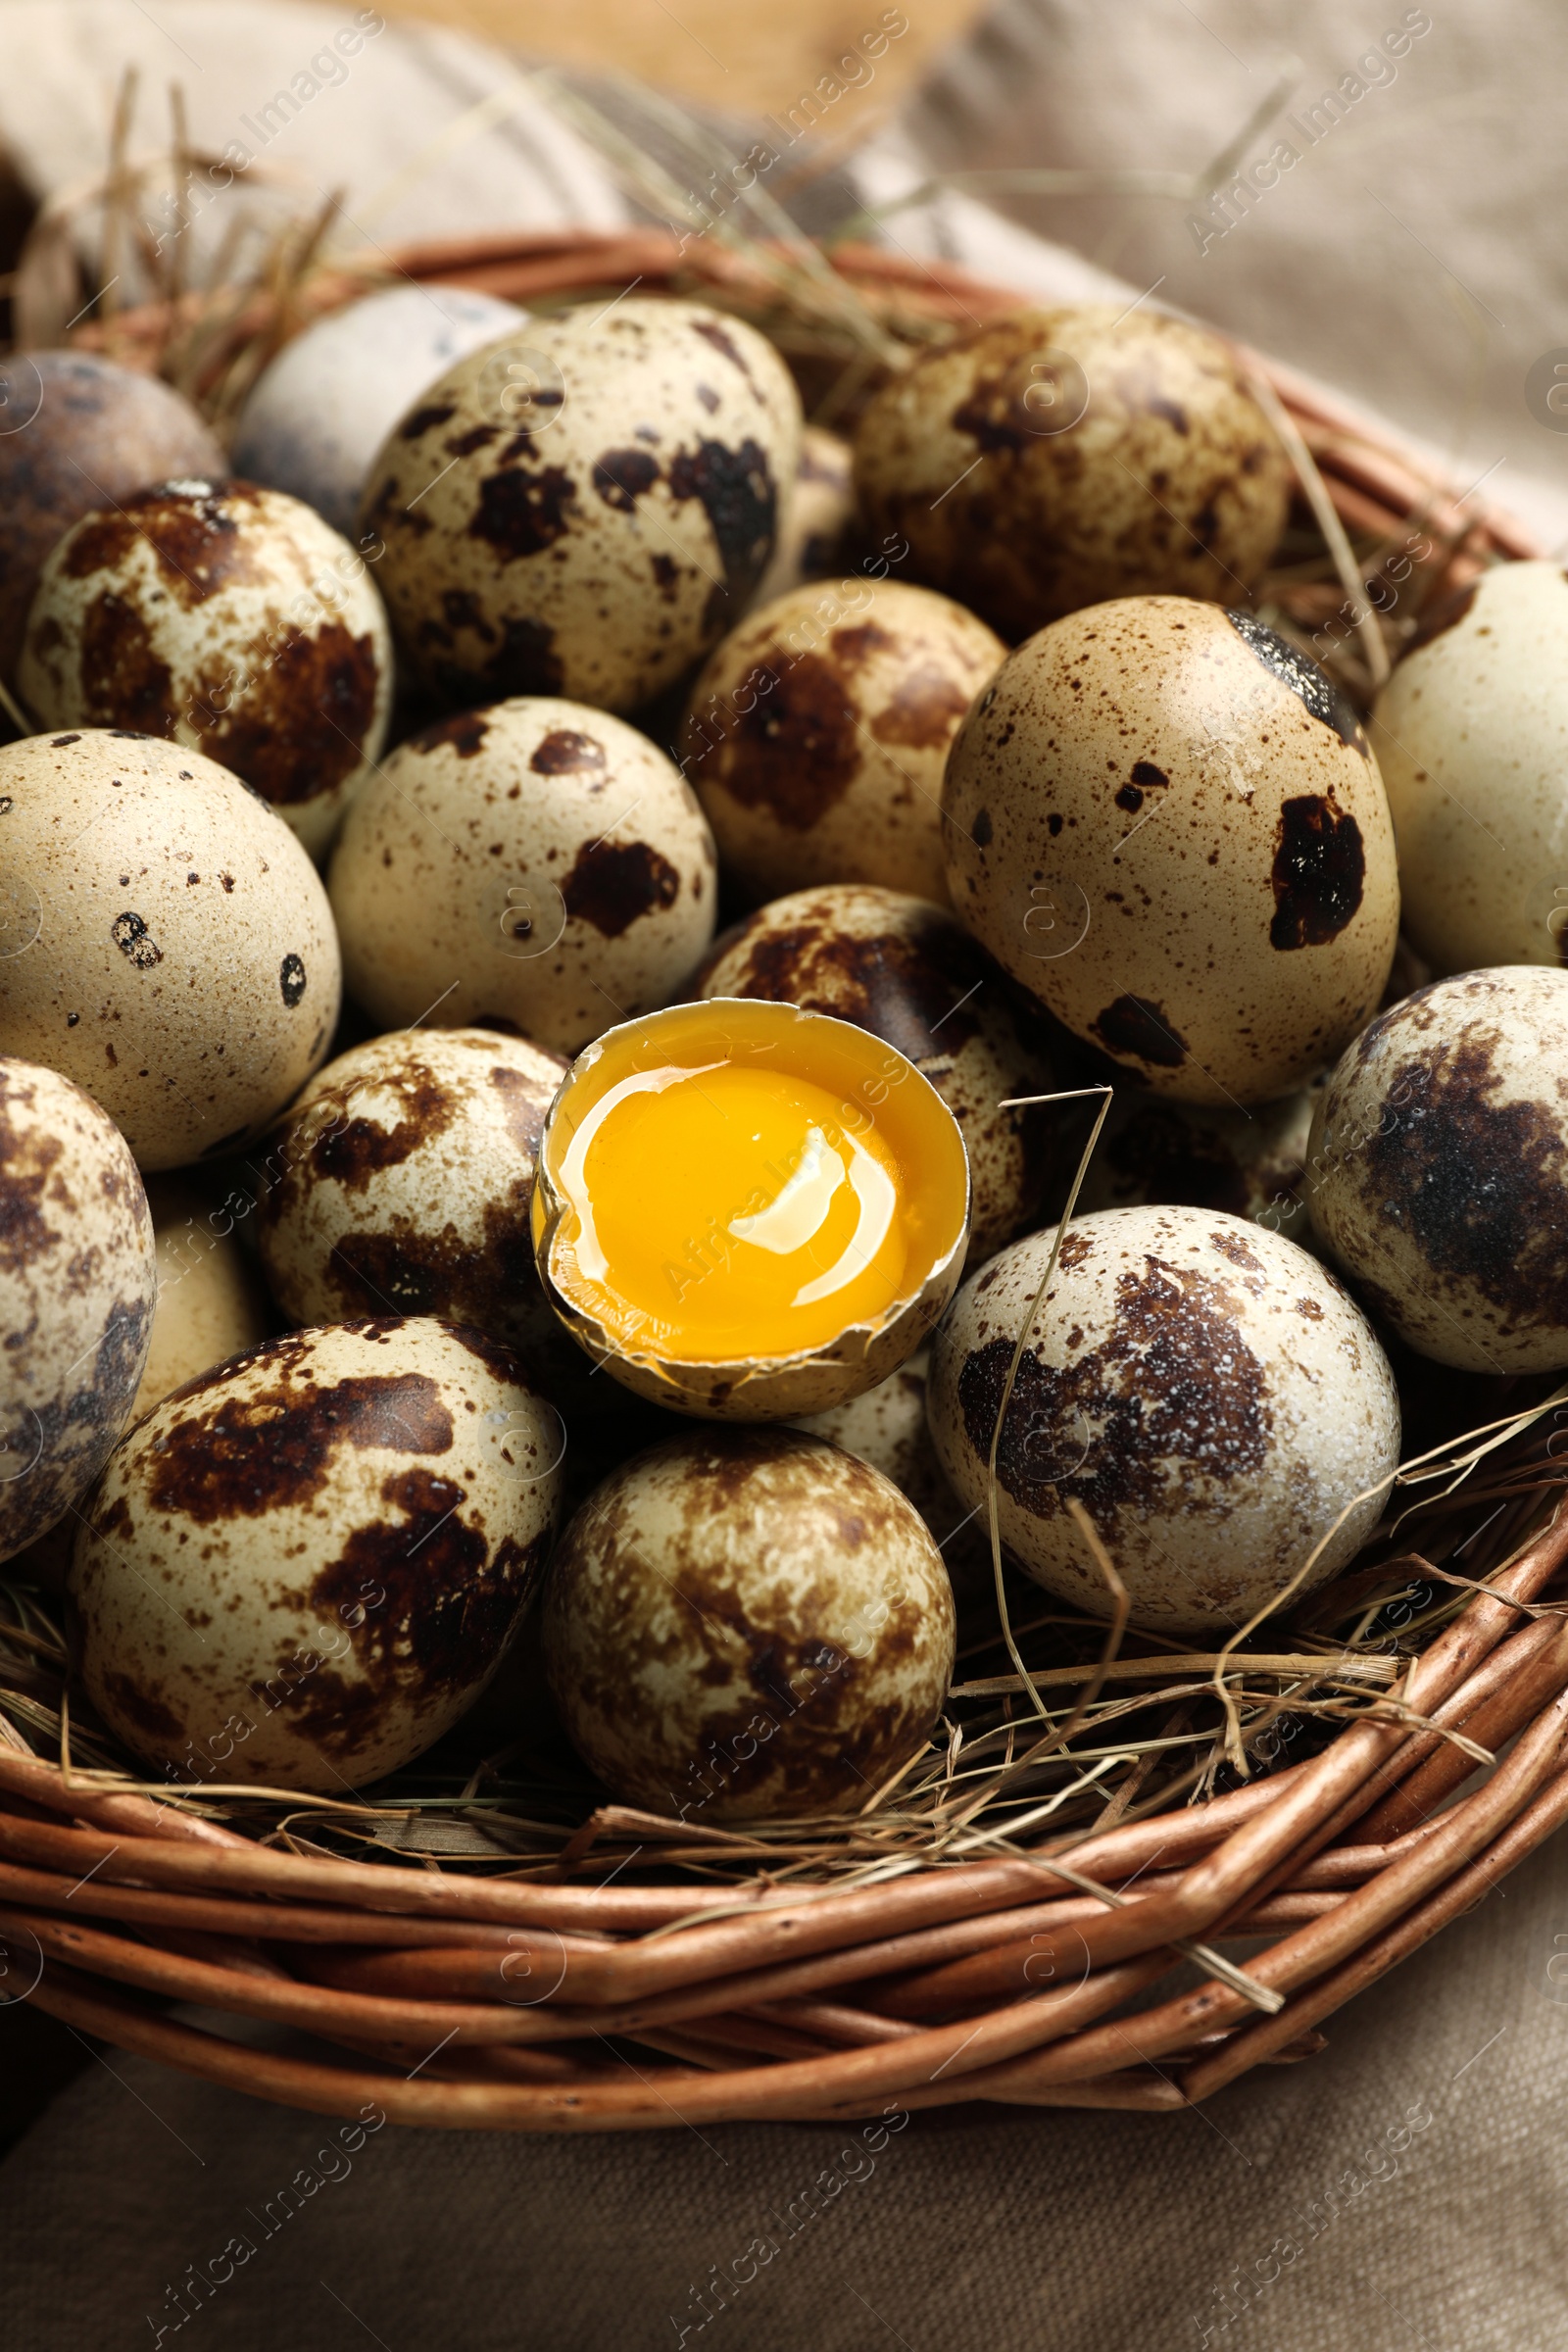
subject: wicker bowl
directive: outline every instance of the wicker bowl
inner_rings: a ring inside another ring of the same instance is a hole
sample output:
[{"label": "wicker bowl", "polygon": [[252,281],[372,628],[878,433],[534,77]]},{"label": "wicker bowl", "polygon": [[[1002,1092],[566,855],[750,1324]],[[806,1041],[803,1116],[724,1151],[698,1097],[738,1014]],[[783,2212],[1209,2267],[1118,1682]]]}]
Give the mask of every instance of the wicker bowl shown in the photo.
[{"label": "wicker bowl", "polygon": [[[0,1930],[7,1988],[85,2033],[232,2087],[310,2111],[448,2128],[599,2132],[726,2120],[823,2121],[983,2100],[1008,2105],[1177,2109],[1200,2101],[1259,2063],[1310,2056],[1323,2019],[1487,1893],[1568,1815],[1568,1630],[1552,1580],[1568,1577],[1568,1509],[1540,1403],[1468,1454],[1404,1562],[1462,1599],[1422,1645],[1391,1637],[1370,1696],[1364,1648],[1342,1656],[1361,1699],[1315,1754],[1200,1803],[1180,1799],[987,1855],[985,1836],[847,1880],[735,1865],[722,1880],[666,1843],[670,1827],[608,1806],[545,1863],[478,1868],[336,1857],[285,1831],[239,1835],[205,1806],[134,1792],[133,1778],[74,1764],[63,1710],[59,1761],[44,1761],[0,1711]],[[1244,354],[1284,414],[1307,503],[1323,528],[1397,547],[1419,532],[1425,597],[1535,548],[1509,517],[1459,498],[1419,460],[1280,368]],[[640,230],[427,246],[398,257],[407,277],[475,286],[529,304],[627,284],[710,292],[768,323],[770,287],[743,258]],[[193,313],[167,306],[114,321],[116,355],[160,367],[182,336],[189,382],[214,407],[239,362],[387,272],[383,261],[230,309],[190,359]],[[944,326],[1018,307],[1017,298],[948,270],[847,248],[833,262],[868,306]],[[1277,603],[1308,631],[1343,603],[1342,586],[1280,581]],[[223,2032],[221,2021],[253,2020],[311,2038],[287,2055]],[[609,1875],[591,1849],[610,1830],[628,1854]],[[1331,1643],[1314,1660],[1332,1683]]]}]

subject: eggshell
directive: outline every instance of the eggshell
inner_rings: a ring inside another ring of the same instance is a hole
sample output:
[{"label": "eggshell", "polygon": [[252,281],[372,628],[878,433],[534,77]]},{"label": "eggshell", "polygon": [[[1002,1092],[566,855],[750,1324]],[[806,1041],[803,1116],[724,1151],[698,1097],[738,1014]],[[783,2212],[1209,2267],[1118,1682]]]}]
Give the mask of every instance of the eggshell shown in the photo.
[{"label": "eggshell", "polygon": [[64,534],[86,514],[172,476],[225,471],[222,449],[189,403],[159,379],[77,350],[17,353],[0,362],[0,678],[12,677],[43,560]]},{"label": "eggshell", "polygon": [[238,416],[231,452],[234,472],[307,502],[338,532],[351,534],[366,479],[385,438],[430,384],[466,355],[517,330],[526,315],[515,306],[484,292],[451,286],[405,283],[365,296],[309,326],[282,349],[259,376]]},{"label": "eggshell", "polygon": [[1340,1052],[1377,1007],[1393,961],[1399,915],[1393,830],[1377,766],[1350,708],[1314,664],[1258,621],[1191,600],[1142,597],[1101,606],[1054,623],[1015,652],[975,706],[953,747],[944,790],[945,841],[955,906],[993,955],[1073,1032],[1157,1092],[1200,1102],[1245,1106],[1294,1090]]},{"label": "eggshell", "polygon": [[1517,562],[1485,572],[1424,619],[1376,701],[1372,731],[1396,827],[1406,933],[1436,976],[1492,964],[1559,964],[1568,913],[1568,801],[1562,786],[1568,760],[1568,579],[1555,562]]},{"label": "eggshell", "polygon": [[133,727],[218,759],[275,808],[314,855],[324,851],[349,798],[375,760],[385,737],[392,688],[390,637],[380,600],[360,555],[298,500],[240,481],[183,480],[147,490],[80,521],[43,564],[17,674],[21,694],[44,729],[93,725]]},{"label": "eggshell", "polygon": [[0,1058],[0,1559],[10,1559],[74,1508],[90,1487],[129,1417],[149,1347],[157,1284],[152,1222],[140,1177],[123,1141],[99,1106],[67,1078],[25,1060]]},{"label": "eggshell", "polygon": [[176,1391],[137,1426],[109,1463],[79,1536],[67,1585],[86,1691],[110,1730],[152,1767],[193,1785],[242,1782],[340,1792],[375,1779],[427,1748],[478,1694],[495,1669],[541,1576],[559,1494],[559,1420],[519,1377],[514,1358],[474,1333],[425,1319],[384,1318],[277,1337]]},{"label": "eggshell", "polygon": [[1304,1091],[1250,1111],[1200,1106],[1132,1093],[1117,1095],[1078,1200],[1083,1210],[1150,1204],[1176,1204],[1220,1209],[1267,1226],[1306,1248],[1314,1247],[1303,1185],[1315,1095]]},{"label": "eggshell", "polygon": [[921,354],[867,406],[856,439],[856,488],[868,530],[905,538],[913,574],[960,600],[1012,639],[1087,605],[1135,593],[1175,593],[1228,603],[1251,588],[1267,564],[1285,524],[1292,479],[1289,463],[1227,343],[1203,330],[1147,309],[1090,305],[1001,318]]},{"label": "eggshell", "polygon": [[43,1061],[80,1083],[116,1121],[143,1169],[167,1169],[236,1148],[261,1131],[321,1061],[337,1017],[341,971],[327,896],[303,848],[280,818],[217,762],[144,736],[115,730],[32,737],[0,749],[0,1051]]},{"label": "eggshell", "polygon": [[330,889],[351,995],[386,1026],[427,1019],[444,1027],[495,1022],[568,1055],[616,1019],[659,1004],[700,957],[711,939],[716,902],[716,866],[710,829],[693,794],[665,756],[629,725],[594,709],[545,698],[521,698],[437,724],[395,751],[353,807],[330,867]]},{"label": "eggshell", "polygon": [[[1323,1544],[1298,1594],[1346,1565],[1378,1519],[1398,1458],[1399,1412],[1392,1372],[1369,1324],[1327,1268],[1291,1242],[1224,1212],[1171,1206],[1110,1209],[1074,1220],[1019,1365],[999,1446],[999,1517],[1002,1540],[1019,1566],[1049,1591],[1098,1618],[1111,1615],[1111,1594],[1067,1506],[1081,1500],[1130,1594],[1133,1621],[1165,1632],[1202,1632],[1237,1625],[1279,1599]],[[1008,1368],[1051,1254],[1053,1232],[1018,1242],[966,1283],[934,1343],[928,1411],[940,1460],[960,1496],[974,1508],[987,1504],[989,1452]]]},{"label": "eggshell", "polygon": [[797,1418],[791,1426],[840,1446],[863,1460],[892,1481],[920,1513],[941,1551],[960,1615],[978,1589],[991,1592],[993,1580],[989,1549],[977,1517],[956,1496],[938,1460],[928,1425],[927,1406],[930,1349],[922,1348],[884,1381],[862,1395],[820,1413]]},{"label": "eggshell", "polygon": [[416,676],[451,699],[470,702],[521,694],[560,694],[620,711],[637,706],[681,675],[744,612],[775,550],[782,488],[796,472],[800,402],[780,355],[754,329],[704,306],[631,295],[551,318],[533,318],[513,338],[458,363],[392,433],[371,470],[360,523],[386,543],[379,574],[404,658]]},{"label": "eggshell", "polygon": [[819,426],[808,425],[802,431],[797,469],[780,523],[773,557],[757,590],[754,609],[761,607],[806,582],[829,576],[840,567],[843,544],[855,515],[852,449],[848,442]]},{"label": "eggshell", "polygon": [[1469,973],[1422,988],[1376,1018],[1336,1065],[1321,1098],[1310,1140],[1307,1190],[1314,1223],[1376,1312],[1421,1354],[1469,1371],[1515,1374],[1568,1367],[1568,1082],[1562,1055],[1568,1016],[1568,973],[1516,965]]},{"label": "eggshell", "polygon": [[753,901],[810,884],[858,881],[904,890],[943,904],[949,896],[941,830],[942,776],[950,745],[970,704],[1004,659],[1005,647],[984,623],[944,597],[901,583],[853,580],[799,587],[743,621],[714,652],[693,691],[681,734],[682,765],[710,815],[725,873]]},{"label": "eggshell", "polygon": [[489,1030],[394,1031],[340,1055],[319,1072],[268,1142],[257,1231],[262,1259],[274,1295],[291,1321],[315,1323],[395,1311],[474,1326],[515,1349],[546,1395],[557,1398],[562,1366],[586,1382],[588,1364],[566,1340],[541,1290],[534,1262],[529,1217],[542,1123],[567,1063],[539,1047]]},{"label": "eggshell", "polygon": [[261,1344],[273,1325],[265,1289],[238,1236],[232,1211],[187,1179],[175,1176],[153,1177],[147,1187],[157,1249],[157,1296],[149,1353],[130,1418],[138,1419],[171,1393],[226,1358]]},{"label": "eggshell", "polygon": [[938,1719],[955,1659],[955,1608],[940,1554],[917,1513],[889,1481],[854,1455],[794,1431],[702,1429],[656,1447],[612,1475],[569,1524],[547,1578],[541,1629],[550,1688],[572,1742],[605,1784],[622,1799],[698,1824],[760,1818],[812,1818],[857,1810],[925,1742]]},{"label": "eggshell", "polygon": [[776,900],[721,938],[696,978],[701,996],[768,999],[845,1019],[884,1039],[907,1056],[949,1106],[963,1136],[971,1177],[970,1263],[978,1263],[1037,1218],[1054,1164],[1059,1109],[1001,1109],[1009,1099],[1050,1094],[1056,1086],[1042,1023],[984,951],[946,908],[890,891],[846,883]]}]

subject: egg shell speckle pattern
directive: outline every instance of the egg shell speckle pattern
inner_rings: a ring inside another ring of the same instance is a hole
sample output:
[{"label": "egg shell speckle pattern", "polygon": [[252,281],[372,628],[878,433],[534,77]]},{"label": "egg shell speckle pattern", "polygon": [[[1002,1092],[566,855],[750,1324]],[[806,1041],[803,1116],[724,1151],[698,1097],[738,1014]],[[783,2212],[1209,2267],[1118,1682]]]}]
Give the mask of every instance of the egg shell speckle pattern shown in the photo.
[{"label": "egg shell speckle pattern", "polygon": [[918,1514],[890,1482],[858,1457],[792,1430],[703,1430],[655,1447],[612,1475],[570,1523],[548,1576],[541,1625],[550,1689],[574,1745],[617,1796],[698,1824],[752,1818],[815,1817],[857,1809],[919,1748],[937,1721],[956,1654],[953,1599],[940,1554]]},{"label": "egg shell speckle pattern", "polygon": [[150,1343],[157,1284],[153,1228],[141,1180],[123,1140],[97,1104],[66,1078],[23,1060],[0,1058],[0,1327],[6,1336],[0,1368],[0,1559],[10,1558],[75,1506],[96,1477],[131,1412]]},{"label": "egg shell speckle pattern", "polygon": [[388,440],[372,469],[361,524],[386,543],[380,578],[404,659],[423,681],[455,700],[556,693],[623,711],[674,682],[745,611],[775,550],[781,491],[797,470],[801,403],[779,353],[749,325],[700,305],[629,296],[605,311],[532,319],[514,336],[462,362],[428,390]]},{"label": "egg shell speckle pattern", "polygon": [[1133,593],[1175,592],[1228,603],[1262,574],[1286,522],[1290,466],[1229,346],[1206,332],[1152,312],[1092,305],[1004,318],[922,354],[869,403],[855,443],[858,497],[869,531],[906,537],[914,574],[959,599],[1013,640],[1079,607]]},{"label": "egg shell speckle pattern", "polygon": [[1568,577],[1555,563],[1517,561],[1490,569],[1426,617],[1377,700],[1371,728],[1396,825],[1406,935],[1435,974],[1511,963],[1559,965],[1564,959],[1565,883],[1568,879],[1568,802],[1562,786],[1568,763]]},{"label": "egg shell speckle pattern", "polygon": [[341,981],[336,936],[324,890],[303,847],[279,817],[217,762],[150,738],[115,730],[32,737],[0,749],[0,858],[12,895],[12,942],[0,1006],[0,1048],[63,1070],[95,1098],[120,1127],[143,1170],[172,1168],[245,1144],[295,1095],[323,1057],[338,1016]]},{"label": "egg shell speckle pattern", "polygon": [[416,1756],[457,1720],[494,1672],[542,1573],[559,1496],[560,1421],[518,1377],[514,1359],[474,1333],[428,1320],[389,1318],[284,1335],[175,1392],[131,1433],[109,1463],[79,1534],[67,1585],[86,1691],[111,1729],[149,1764],[191,1786],[238,1780],[343,1793]]},{"label": "egg shell speckle pattern", "polygon": [[275,1323],[266,1291],[237,1233],[233,1209],[181,1176],[149,1178],[147,1189],[157,1248],[157,1297],[149,1353],[130,1418],[138,1419],[171,1393],[228,1357],[262,1344]]},{"label": "egg shell speckle pattern", "polygon": [[682,764],[710,816],[727,875],[753,900],[813,884],[856,880],[903,890],[942,903],[949,897],[941,829],[941,782],[950,745],[973,699],[1002,663],[1006,648],[984,623],[945,597],[901,583],[849,580],[800,587],[746,619],[712,655],[694,690],[681,733]]},{"label": "egg shell speckle pattern", "polygon": [[1422,988],[1378,1017],[1339,1061],[1321,1098],[1309,1148],[1307,1190],[1313,1220],[1373,1309],[1422,1354],[1470,1371],[1512,1374],[1568,1367],[1568,1075],[1561,1044],[1568,1026],[1568,973],[1517,965],[1474,972]]},{"label": "egg shell speckle pattern", "polygon": [[711,836],[695,797],[666,757],[629,725],[592,708],[544,698],[525,698],[439,722],[395,751],[354,805],[333,858],[329,884],[351,994],[387,1027],[427,1018],[447,1028],[493,1021],[568,1055],[612,1022],[661,1004],[710,944],[716,905],[716,864]]},{"label": "egg shell speckle pattern", "polygon": [[[1368,1322],[1330,1272],[1297,1245],[1224,1212],[1166,1207],[1111,1209],[1074,1220],[1019,1365],[998,1454],[1001,1540],[1020,1566],[1049,1591],[1102,1619],[1111,1615],[1110,1593],[1066,1505],[1080,1499],[1128,1589],[1133,1622],[1172,1633],[1235,1627],[1276,1600],[1328,1537],[1303,1591],[1348,1562],[1378,1519],[1398,1455],[1399,1411],[1392,1371]],[[934,1343],[928,1411],[939,1455],[953,1485],[971,1508],[986,1504],[989,1449],[1017,1338],[1048,1263],[1054,1235],[1047,1231],[1016,1244],[966,1283]]]},{"label": "egg shell speckle pattern", "polygon": [[720,940],[697,977],[703,996],[769,999],[837,1016],[884,1038],[907,1056],[948,1103],[963,1135],[971,1175],[970,1263],[978,1263],[1035,1219],[1054,1167],[1052,1111],[1047,1108],[1001,1110],[1004,1100],[1052,1092],[1055,1085],[1042,1024],[984,951],[946,908],[906,895],[859,885],[841,885],[777,899]]},{"label": "egg shell speckle pattern", "polygon": [[829,576],[840,567],[843,545],[855,517],[852,449],[847,441],[817,425],[803,428],[794,484],[784,503],[773,557],[756,592],[756,610],[808,581]]},{"label": "egg shell speckle pattern", "polygon": [[1334,1057],[1376,1009],[1393,961],[1399,918],[1393,829],[1378,770],[1353,712],[1316,666],[1256,621],[1190,599],[1136,598],[1097,607],[1053,624],[1014,653],[971,711],[952,749],[944,791],[945,838],[954,905],[995,956],[1073,1032],[1156,1091],[1200,1102],[1249,1104],[1289,1092]]},{"label": "egg shell speckle pattern", "polygon": [[14,355],[0,364],[8,426],[0,445],[0,679],[13,676],[40,567],[61,537],[88,512],[172,477],[224,472],[224,454],[210,430],[182,396],[158,378],[80,351],[42,351]]},{"label": "egg shell speckle pattern", "polygon": [[428,386],[467,354],[517,330],[525,315],[515,306],[476,290],[410,283],[371,293],[305,328],[269,364],[249,394],[235,429],[231,460],[235,473],[304,500],[337,531],[351,535],[367,476],[386,437]]},{"label": "egg shell speckle pattern", "polygon": [[391,1312],[433,1316],[481,1329],[514,1349],[548,1395],[556,1396],[561,1365],[586,1376],[588,1367],[545,1301],[535,1267],[529,1219],[538,1148],[545,1115],[567,1065],[564,1059],[526,1042],[487,1030],[394,1031],[346,1053],[320,1071],[269,1142],[265,1170],[277,1174],[261,1199],[257,1236],[271,1289],[290,1319],[305,1324]]},{"label": "egg shell speckle pattern", "polygon": [[19,688],[42,727],[122,726],[164,737],[220,761],[272,804],[314,855],[324,851],[345,806],[383,747],[392,693],[392,646],[384,612],[363,557],[302,502],[240,480],[172,482],[86,516],[54,551],[43,567],[19,666]]}]

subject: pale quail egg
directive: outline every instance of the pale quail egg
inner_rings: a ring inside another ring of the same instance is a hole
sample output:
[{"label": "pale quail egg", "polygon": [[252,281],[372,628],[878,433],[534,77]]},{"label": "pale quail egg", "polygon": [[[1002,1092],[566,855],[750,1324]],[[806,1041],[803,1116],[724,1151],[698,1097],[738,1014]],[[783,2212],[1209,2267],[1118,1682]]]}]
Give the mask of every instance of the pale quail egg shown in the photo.
[{"label": "pale quail egg", "polygon": [[148,1361],[135,1398],[132,1418],[139,1418],[170,1393],[224,1359],[262,1343],[273,1325],[266,1291],[238,1235],[234,1208],[183,1177],[167,1175],[150,1178],[147,1189],[157,1246],[157,1298]]},{"label": "pale quail egg", "polygon": [[1265,1225],[1307,1248],[1313,1247],[1303,1182],[1315,1094],[1302,1092],[1248,1111],[1224,1106],[1212,1108],[1119,1090],[1078,1200],[1084,1211],[1115,1206],[1175,1204],[1221,1209]]},{"label": "pale quail egg", "polygon": [[755,596],[758,609],[808,581],[830,576],[840,568],[843,546],[855,514],[852,449],[848,443],[826,429],[809,424],[803,429],[793,489],[786,502],[773,557]]}]

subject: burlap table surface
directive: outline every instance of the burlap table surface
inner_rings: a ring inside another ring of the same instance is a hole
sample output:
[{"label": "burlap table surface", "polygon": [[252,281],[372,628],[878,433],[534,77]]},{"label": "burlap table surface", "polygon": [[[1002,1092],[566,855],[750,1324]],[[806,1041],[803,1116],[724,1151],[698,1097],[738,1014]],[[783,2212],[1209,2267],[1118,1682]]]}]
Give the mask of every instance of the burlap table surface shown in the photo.
[{"label": "burlap table surface", "polygon": [[[740,2126],[567,2139],[372,2131],[363,2137],[110,2053],[78,2079],[0,2168],[0,2352],[86,2352],[177,2339],[230,2349],[584,2348],[727,2343],[737,2352],[858,2352],[893,2342],[911,2352],[1532,2352],[1568,2343],[1568,1886],[1558,1844],[1330,2027],[1330,2047],[1304,2066],[1261,2071],[1197,2113],[1155,2118],[972,2110],[886,2133]],[[1563,171],[1561,140],[1544,135],[1568,84],[1562,23],[1544,0],[1440,9],[1393,86],[1378,86],[1240,226],[1202,255],[1179,214],[1130,234],[1104,204],[1030,221],[1077,237],[1087,258],[1035,242],[961,195],[899,220],[900,241],[1048,295],[1094,290],[1108,267],[1143,288],[1165,267],[1173,294],[1420,425],[1490,484],[1548,530],[1558,512],[1568,444],[1531,418],[1521,389],[1528,358],[1568,335],[1561,242],[1543,233],[1540,191]],[[937,160],[1197,164],[1241,117],[1287,39],[1307,58],[1308,99],[1404,14],[1323,0],[1307,16],[1275,0],[1096,10],[1085,0],[1014,0],[933,78],[926,104],[880,132],[852,165],[863,192],[889,194]],[[591,158],[522,109],[404,192],[393,178],[406,152],[510,77],[513,65],[477,43],[388,27],[345,85],[299,115],[278,146],[303,171],[388,192],[368,233],[624,217]],[[136,56],[156,87],[181,48],[197,135],[215,135],[297,65],[334,15],[216,0],[0,0],[0,129],[43,188],[84,170],[122,59]],[[1371,229],[1373,186],[1432,253],[1393,262],[1406,231]],[[1481,351],[1468,392],[1458,349]],[[1372,314],[1392,294],[1393,334]]]}]

